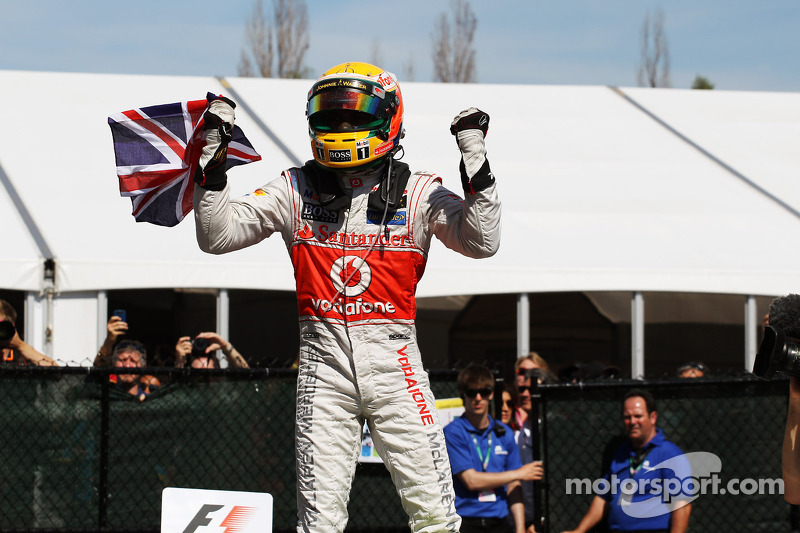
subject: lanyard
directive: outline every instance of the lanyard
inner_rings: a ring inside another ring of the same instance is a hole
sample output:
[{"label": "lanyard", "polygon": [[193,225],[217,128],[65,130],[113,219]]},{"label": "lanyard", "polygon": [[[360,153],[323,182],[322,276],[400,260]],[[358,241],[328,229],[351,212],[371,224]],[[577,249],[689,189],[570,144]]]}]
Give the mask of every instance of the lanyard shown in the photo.
[{"label": "lanyard", "polygon": [[648,446],[643,449],[629,456],[629,464],[630,472],[631,476],[635,475],[638,471],[652,448],[651,446]]},{"label": "lanyard", "polygon": [[492,445],[492,431],[490,430],[489,434],[487,451],[486,453],[486,457],[484,458],[477,440],[474,433],[471,434],[473,442],[474,442],[479,458],[482,463],[482,471],[485,472],[488,465],[491,453]]}]

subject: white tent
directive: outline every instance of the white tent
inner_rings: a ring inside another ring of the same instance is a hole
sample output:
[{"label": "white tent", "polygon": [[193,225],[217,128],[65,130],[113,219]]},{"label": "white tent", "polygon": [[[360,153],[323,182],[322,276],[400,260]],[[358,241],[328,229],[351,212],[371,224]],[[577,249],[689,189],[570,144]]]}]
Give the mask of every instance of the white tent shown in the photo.
[{"label": "white tent", "polygon": [[[610,294],[630,294],[636,310],[637,295],[648,292],[735,294],[748,298],[749,331],[755,331],[755,297],[797,292],[800,281],[800,180],[800,93],[768,93],[561,86],[480,85],[406,83],[402,86],[406,111],[405,160],[416,170],[434,170],[443,176],[445,185],[460,193],[457,149],[448,129],[453,114],[475,104],[491,114],[488,153],[503,202],[503,243],[496,257],[480,261],[468,260],[436,244],[418,295],[422,301],[441,301],[474,294],[519,293],[523,318],[526,292],[587,291],[605,312],[619,314],[620,302]],[[80,345],[80,353],[93,353],[104,332],[106,290],[148,287],[293,290],[294,282],[283,243],[278,237],[246,250],[222,256],[205,255],[196,247],[192,217],[171,229],[133,222],[129,200],[119,197],[108,115],[134,107],[203,98],[207,91],[228,94],[238,101],[237,120],[264,161],[231,170],[229,177],[235,195],[248,192],[278,175],[281,170],[311,157],[303,110],[309,80],[105,75],[0,71],[6,127],[0,129],[0,219],[6,239],[0,259],[0,288],[28,292],[27,338],[41,350]],[[55,282],[51,292],[44,269],[45,259],[55,260]],[[92,325],[80,328],[58,327],[80,320]],[[54,322],[53,346],[43,332]],[[524,330],[519,351],[525,351]]]}]

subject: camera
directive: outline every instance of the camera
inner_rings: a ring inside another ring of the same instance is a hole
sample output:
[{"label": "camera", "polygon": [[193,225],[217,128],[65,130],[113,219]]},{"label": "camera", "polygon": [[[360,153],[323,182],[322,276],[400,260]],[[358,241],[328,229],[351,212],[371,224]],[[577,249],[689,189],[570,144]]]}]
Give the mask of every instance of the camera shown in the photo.
[{"label": "camera", "polygon": [[10,341],[14,336],[16,332],[15,326],[12,322],[5,320],[0,321],[0,342],[6,341]]},{"label": "camera", "polygon": [[791,376],[800,377],[800,340],[792,338],[770,326],[765,326],[764,331],[764,336],[758,350],[753,369],[753,374],[760,378],[767,380],[771,379],[776,373],[781,372]]},{"label": "camera", "polygon": [[205,338],[196,338],[192,340],[192,345],[191,360],[200,357],[211,357],[213,354],[207,354],[206,351],[210,344],[209,340]]}]

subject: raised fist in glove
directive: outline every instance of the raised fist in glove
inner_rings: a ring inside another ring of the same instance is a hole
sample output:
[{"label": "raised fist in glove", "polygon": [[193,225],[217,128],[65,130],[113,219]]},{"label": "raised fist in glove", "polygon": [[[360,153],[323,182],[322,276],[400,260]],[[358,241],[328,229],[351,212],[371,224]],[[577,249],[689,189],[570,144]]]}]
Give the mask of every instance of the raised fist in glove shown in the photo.
[{"label": "raised fist in glove", "polygon": [[222,190],[227,182],[226,169],[227,148],[232,136],[235,115],[234,113],[235,103],[228,98],[209,94],[209,107],[204,116],[204,131],[206,143],[201,154],[198,167],[193,180],[201,186],[210,190]]},{"label": "raised fist in glove", "polygon": [[489,123],[489,115],[486,113],[474,107],[463,111],[456,116],[451,124],[450,132],[457,137],[459,132],[476,129],[481,131],[484,137],[487,135]]},{"label": "raised fist in glove", "polygon": [[451,123],[450,130],[455,137],[462,156],[460,167],[462,182],[465,192],[472,193],[485,189],[494,183],[494,177],[491,172],[486,158],[485,137],[488,132],[489,120],[489,115],[474,106],[458,114]]}]

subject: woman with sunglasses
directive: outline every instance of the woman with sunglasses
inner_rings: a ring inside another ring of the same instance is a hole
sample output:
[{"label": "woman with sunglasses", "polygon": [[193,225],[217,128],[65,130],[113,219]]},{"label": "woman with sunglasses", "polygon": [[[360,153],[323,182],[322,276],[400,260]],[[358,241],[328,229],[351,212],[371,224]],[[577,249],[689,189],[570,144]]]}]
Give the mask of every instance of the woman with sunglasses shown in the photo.
[{"label": "woman with sunglasses", "polygon": [[522,423],[518,413],[518,401],[516,391],[515,389],[504,386],[502,392],[502,401],[500,411],[500,421],[510,427],[515,433],[519,431]]}]

